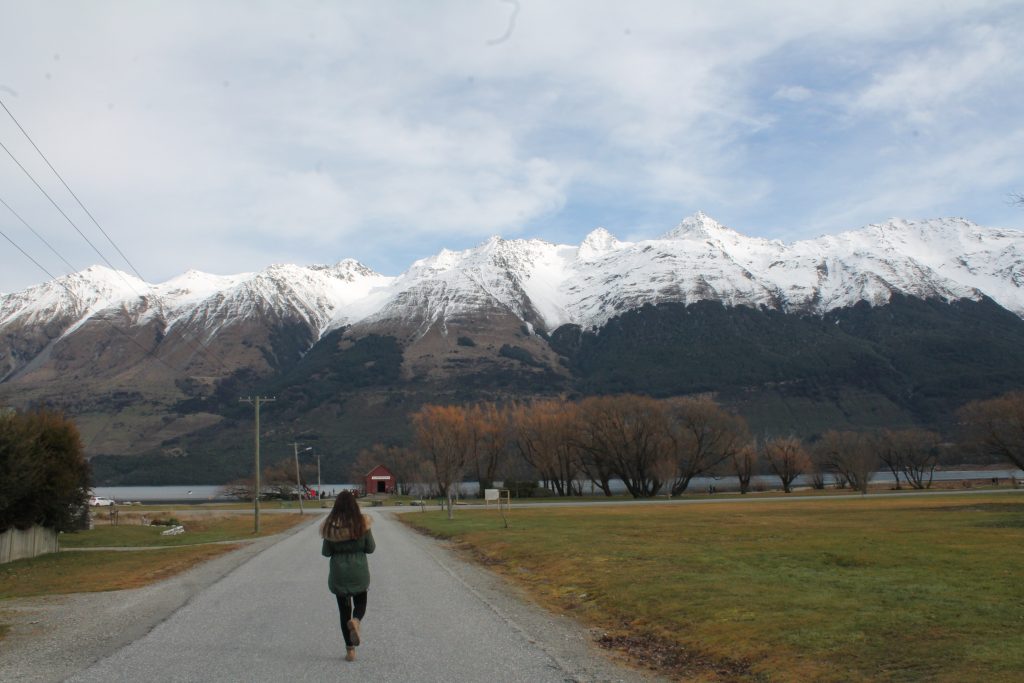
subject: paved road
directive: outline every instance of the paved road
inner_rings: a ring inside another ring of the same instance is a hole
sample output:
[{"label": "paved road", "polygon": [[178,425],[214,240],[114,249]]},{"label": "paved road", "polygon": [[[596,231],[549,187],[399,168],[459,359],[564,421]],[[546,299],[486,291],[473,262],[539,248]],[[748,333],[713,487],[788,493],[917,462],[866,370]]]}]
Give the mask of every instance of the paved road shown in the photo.
[{"label": "paved road", "polygon": [[372,581],[358,662],[345,663],[335,601],[326,588],[327,560],[319,556],[320,542],[313,524],[267,549],[204,591],[142,638],[70,679],[74,681],[262,681],[293,679],[307,681],[524,681],[535,682],[651,680],[644,676],[618,668],[595,652],[586,633],[566,619],[552,616],[515,598],[487,573],[461,562],[432,541],[407,530],[388,512],[373,511],[377,552],[370,557]]}]

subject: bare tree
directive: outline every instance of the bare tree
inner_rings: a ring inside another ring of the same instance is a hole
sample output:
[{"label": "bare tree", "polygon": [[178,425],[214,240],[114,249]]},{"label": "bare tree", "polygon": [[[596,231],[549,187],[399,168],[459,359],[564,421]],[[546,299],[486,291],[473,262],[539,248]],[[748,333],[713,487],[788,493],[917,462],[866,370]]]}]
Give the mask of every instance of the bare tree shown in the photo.
[{"label": "bare tree", "polygon": [[608,497],[612,496],[611,481],[616,475],[615,466],[611,457],[611,447],[605,440],[604,432],[594,427],[601,423],[598,414],[603,409],[601,404],[585,400],[578,406],[574,416],[574,427],[569,436],[576,444],[581,469],[587,478]]},{"label": "bare tree", "polygon": [[527,405],[517,405],[508,410],[514,448],[524,460],[539,473],[546,486],[553,488],[559,496],[577,495],[581,493],[578,480],[580,461],[577,441],[572,434],[576,424],[576,409],[572,404],[557,400],[540,400]]},{"label": "bare tree", "polygon": [[666,476],[667,417],[663,405],[654,399],[635,395],[589,397],[580,403],[580,428],[583,434],[580,442],[590,457],[607,464],[608,468],[621,478],[630,494],[637,498],[655,496],[662,487]]},{"label": "bare tree", "polygon": [[828,430],[816,445],[816,450],[821,462],[832,471],[841,481],[848,482],[850,486],[866,494],[870,479],[879,463],[877,454],[869,439],[861,432]]},{"label": "bare tree", "polygon": [[730,457],[731,468],[733,472],[737,477],[741,494],[749,493],[750,483],[760,461],[760,455],[758,450],[754,444],[749,443],[738,448]]},{"label": "bare tree", "polygon": [[890,430],[885,430],[876,436],[874,443],[880,460],[894,477],[896,490],[901,490],[901,480],[900,475],[904,468],[902,444],[896,434]]},{"label": "bare tree", "polygon": [[466,411],[466,421],[469,441],[471,465],[474,465],[481,497],[485,488],[493,488],[496,473],[504,464],[507,454],[509,436],[508,413],[491,402],[471,406]]},{"label": "bare tree", "polygon": [[941,439],[938,433],[920,429],[908,429],[892,433],[900,449],[903,473],[908,482],[914,489],[921,489],[930,488],[934,477],[934,471],[939,461]]},{"label": "bare tree", "polygon": [[1012,464],[1024,470],[1024,392],[1017,391],[1005,394],[996,398],[968,403],[958,412],[959,422],[964,432],[963,437],[966,445],[984,454]]},{"label": "bare tree", "polygon": [[785,493],[790,493],[792,489],[792,483],[812,466],[811,459],[799,438],[791,437],[776,437],[768,440],[763,447],[764,456],[770,468],[779,478]]},{"label": "bare tree", "polygon": [[457,406],[444,406],[426,405],[412,416],[416,445],[431,464],[439,491],[445,495],[448,518],[452,520],[455,490],[470,460],[470,450],[465,411]]},{"label": "bare tree", "polygon": [[705,398],[677,398],[666,400],[666,430],[668,454],[673,466],[670,491],[672,496],[678,496],[685,491],[693,477],[710,472],[716,467],[730,458],[749,442],[749,434],[746,423],[741,417],[730,414],[712,400]]}]

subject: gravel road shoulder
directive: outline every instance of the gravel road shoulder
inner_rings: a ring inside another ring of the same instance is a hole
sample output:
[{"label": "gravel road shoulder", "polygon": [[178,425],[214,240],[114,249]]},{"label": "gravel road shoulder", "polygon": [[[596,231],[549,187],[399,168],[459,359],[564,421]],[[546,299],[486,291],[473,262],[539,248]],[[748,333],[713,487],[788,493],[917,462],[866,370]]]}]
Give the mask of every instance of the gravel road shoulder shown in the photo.
[{"label": "gravel road shoulder", "polygon": [[165,581],[142,588],[110,592],[70,594],[0,601],[0,615],[12,628],[0,643],[0,681],[47,682],[62,681],[143,636],[188,602],[197,594],[272,545],[305,526],[300,524],[280,534],[243,542],[243,547],[195,567]]},{"label": "gravel road shoulder", "polygon": [[[409,529],[408,533],[415,537],[421,551],[436,562],[507,623],[509,627],[519,632],[530,642],[541,649],[565,671],[572,676],[571,681],[592,682],[652,683],[667,680],[653,672],[632,668],[625,660],[611,651],[601,649],[596,643],[602,632],[587,627],[568,616],[554,613],[540,605],[524,591],[485,567],[463,559],[448,543],[431,538]],[[415,514],[406,509],[383,512],[390,515]]]}]

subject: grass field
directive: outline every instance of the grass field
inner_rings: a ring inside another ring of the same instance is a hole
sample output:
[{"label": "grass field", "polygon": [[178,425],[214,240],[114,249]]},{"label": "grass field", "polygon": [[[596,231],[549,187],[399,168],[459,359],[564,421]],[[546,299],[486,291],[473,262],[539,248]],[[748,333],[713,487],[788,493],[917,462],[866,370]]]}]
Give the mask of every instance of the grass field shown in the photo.
[{"label": "grass field", "polygon": [[755,681],[1024,681],[1024,494],[1009,493],[962,496],[874,496],[850,500],[805,500],[684,505],[517,509],[510,512],[511,529],[503,529],[498,512],[461,509],[451,523],[440,513],[402,515],[403,520],[436,535],[453,538],[483,561],[528,589],[543,605],[570,613],[608,633],[602,642],[680,679]]},{"label": "grass field", "polygon": [[[120,512],[117,526],[102,518],[96,519],[94,529],[79,532],[60,534],[60,548],[130,547],[143,546],[173,546],[246,539],[253,537],[253,519],[251,514],[238,513],[213,509],[173,508],[159,509],[134,507]],[[311,520],[311,516],[295,514],[265,514],[260,516],[261,536],[278,533],[299,523]],[[143,518],[149,520],[175,518],[185,527],[185,533],[173,536],[160,535],[169,527],[142,525]]]},{"label": "grass field", "polygon": [[[0,565],[0,600],[58,594],[120,590],[141,587],[167,578],[237,548],[238,544],[229,542],[253,538],[251,515],[212,509],[132,506],[119,512],[119,523],[116,527],[100,517],[92,530],[60,535],[61,548],[149,547],[153,549],[123,550],[90,550],[79,552],[60,552]],[[268,514],[261,517],[261,536],[275,534],[312,519],[310,515],[286,514]],[[186,533],[175,536],[160,536],[164,528],[141,525],[143,517],[175,517],[186,527]],[[6,624],[0,623],[0,641],[9,628]]]},{"label": "grass field", "polygon": [[231,544],[213,544],[163,550],[101,551],[50,554],[0,565],[0,599],[28,597],[43,595],[120,590],[141,587],[172,576],[238,547]]}]

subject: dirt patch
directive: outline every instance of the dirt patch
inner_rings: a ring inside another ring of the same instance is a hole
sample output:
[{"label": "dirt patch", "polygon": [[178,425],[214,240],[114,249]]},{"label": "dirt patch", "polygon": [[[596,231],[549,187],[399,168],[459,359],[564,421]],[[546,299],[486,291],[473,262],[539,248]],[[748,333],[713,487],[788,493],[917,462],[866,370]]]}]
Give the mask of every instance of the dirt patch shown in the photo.
[{"label": "dirt patch", "polygon": [[688,649],[675,642],[649,634],[635,633],[631,635],[603,633],[595,641],[603,648],[614,651],[626,657],[632,664],[646,668],[677,680],[705,680],[727,682],[743,682],[768,681],[767,677],[752,671],[748,662],[717,659],[700,652]]}]

